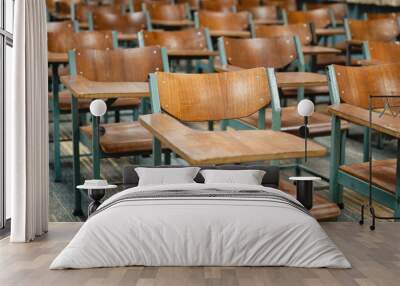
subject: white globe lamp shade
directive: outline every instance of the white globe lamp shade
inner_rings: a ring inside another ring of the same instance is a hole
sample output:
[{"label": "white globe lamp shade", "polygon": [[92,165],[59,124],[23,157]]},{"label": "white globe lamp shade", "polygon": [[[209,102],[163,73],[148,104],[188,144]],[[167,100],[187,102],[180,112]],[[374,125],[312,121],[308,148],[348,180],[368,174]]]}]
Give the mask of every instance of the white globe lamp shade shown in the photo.
[{"label": "white globe lamp shade", "polygon": [[95,99],[97,100],[92,101],[90,105],[90,111],[93,116],[97,116],[98,117],[102,116],[106,113],[107,109],[107,105],[106,104],[103,100],[99,99]]},{"label": "white globe lamp shade", "polygon": [[299,102],[297,108],[299,116],[308,117],[312,115],[314,111],[314,104],[311,100],[307,99],[304,99]]}]

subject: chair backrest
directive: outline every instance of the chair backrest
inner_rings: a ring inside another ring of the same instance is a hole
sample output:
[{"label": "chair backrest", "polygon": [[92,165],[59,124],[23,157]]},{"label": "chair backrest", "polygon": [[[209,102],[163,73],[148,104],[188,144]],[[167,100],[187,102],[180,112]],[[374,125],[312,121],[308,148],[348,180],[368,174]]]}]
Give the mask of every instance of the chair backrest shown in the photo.
[{"label": "chair backrest", "polygon": [[243,11],[247,11],[252,15],[253,19],[258,20],[277,20],[279,16],[279,8],[276,6],[267,5],[263,6],[253,6],[249,7],[243,6],[245,7],[239,6],[239,10]]},{"label": "chair backrest", "polygon": [[[143,4],[150,5],[154,4],[159,5],[168,4],[172,4],[175,2],[171,0],[133,0],[133,3],[134,11],[142,11]],[[185,4],[186,0],[184,2]]]},{"label": "chair backrest", "polygon": [[219,30],[240,31],[247,30],[249,27],[249,16],[248,12],[239,12],[237,13],[223,12],[199,11],[198,14],[199,23],[200,27],[206,27],[212,30]]},{"label": "chair backrest", "polygon": [[145,4],[145,7],[147,11],[148,11],[151,18],[152,19],[156,20],[175,21],[188,19],[188,8],[187,4]]},{"label": "chair backrest", "polygon": [[53,22],[47,23],[47,35],[48,51],[53,52],[58,52],[60,53],[67,52],[74,46],[73,39],[74,30],[74,26],[72,21],[64,21],[60,22]]},{"label": "chair backrest", "polygon": [[177,4],[188,3],[188,5],[189,5],[191,9],[195,10],[199,10],[200,8],[200,0],[176,0],[173,2]]},{"label": "chair backrest", "polygon": [[332,24],[331,18],[328,9],[325,9],[321,8],[323,9],[318,9],[307,11],[292,11],[287,13],[288,18],[288,22],[291,24],[302,23],[312,23],[315,27],[316,28],[324,28]]},{"label": "chair backrest", "polygon": [[76,74],[81,75],[88,79],[93,81],[110,82],[144,82],[148,80],[149,73],[163,70],[163,65],[161,52],[161,48],[152,46],[152,47],[121,49],[110,50],[78,49],[74,53],[75,61],[75,65]]},{"label": "chair backrest", "polygon": [[98,13],[96,10],[93,14],[93,22],[95,30],[112,30],[117,31],[123,33],[136,33],[141,30],[146,29],[147,25],[146,14],[143,12],[138,12],[122,14],[110,12],[104,12]]},{"label": "chair backrest", "polygon": [[203,0],[201,1],[200,2],[200,8],[204,10],[220,12],[235,12],[236,8],[237,1],[235,0]]},{"label": "chair backrest", "polygon": [[143,40],[142,44],[145,46],[159,45],[168,49],[178,49],[205,50],[209,49],[208,35],[203,27],[199,29],[187,29],[175,31],[146,31],[140,32],[143,34],[138,38]]},{"label": "chair backrest", "polygon": [[116,13],[121,14],[121,7],[120,7],[113,5],[104,5],[100,6],[92,4],[79,3],[74,6],[75,12],[75,20],[79,21],[80,22],[85,22],[89,20],[88,18],[88,14],[96,11],[98,13]]},{"label": "chair backrest", "polygon": [[381,63],[393,63],[400,62],[400,43],[396,42],[386,42],[370,41],[364,43],[364,51],[366,54],[368,59],[375,60]]},{"label": "chair backrest", "polygon": [[[367,109],[369,108],[369,96],[380,95],[396,95],[400,94],[400,63],[398,64],[386,64],[361,67],[342,66],[334,65],[329,67],[329,72],[330,84],[333,85],[330,92],[333,92],[333,102],[338,100],[334,97],[339,97],[342,102],[350,104]],[[384,101],[374,100],[373,108],[380,108],[384,107]]]},{"label": "chair backrest", "polygon": [[269,37],[292,36],[298,36],[302,45],[310,45],[312,42],[312,35],[310,25],[303,23],[298,24],[278,25],[257,25],[255,28],[255,37],[265,37],[269,38]]},{"label": "chair backrest", "polygon": [[260,6],[262,5],[262,1],[260,0],[239,0],[238,3],[239,6],[244,8],[245,7],[251,7]]},{"label": "chair backrest", "polygon": [[297,59],[296,48],[293,36],[284,36],[283,37],[261,38],[243,39],[223,38],[226,57],[228,64],[245,68],[251,68],[260,67],[281,69],[289,65]]},{"label": "chair backrest", "polygon": [[375,20],[345,20],[345,25],[347,37],[353,40],[370,41],[394,41],[400,33],[400,30],[396,20],[390,19],[377,19]]},{"label": "chair backrest", "polygon": [[310,2],[306,4],[307,11],[308,10],[312,10],[324,8],[325,9],[330,9],[335,17],[336,20],[340,20],[342,21],[346,18],[348,17],[348,8],[347,3],[312,3]]},{"label": "chair backrest", "polygon": [[392,19],[396,20],[400,15],[400,13],[396,12],[384,13],[380,13],[376,12],[374,13],[367,13],[365,14],[367,19],[369,20],[382,19]]},{"label": "chair backrest", "polygon": [[77,49],[93,49],[108,50],[114,48],[113,35],[111,31],[84,31],[77,33],[63,31],[56,33],[48,33],[48,51],[53,52],[62,53],[66,53],[70,50]]},{"label": "chair backrest", "polygon": [[221,73],[203,74],[186,74],[164,73],[160,72],[150,76],[150,83],[152,100],[158,102],[161,109],[168,113],[179,120],[186,122],[196,122],[213,120],[234,119],[245,117],[250,115],[265,107],[270,103],[271,99],[266,71],[263,67],[241,71]]},{"label": "chair backrest", "polygon": [[297,1],[295,0],[268,0],[267,3],[269,5],[274,5],[286,10],[287,11],[296,11],[297,9]]},{"label": "chair backrest", "polygon": [[114,48],[114,42],[113,35],[112,31],[83,31],[74,34],[74,48],[85,49],[90,49],[109,50]]}]

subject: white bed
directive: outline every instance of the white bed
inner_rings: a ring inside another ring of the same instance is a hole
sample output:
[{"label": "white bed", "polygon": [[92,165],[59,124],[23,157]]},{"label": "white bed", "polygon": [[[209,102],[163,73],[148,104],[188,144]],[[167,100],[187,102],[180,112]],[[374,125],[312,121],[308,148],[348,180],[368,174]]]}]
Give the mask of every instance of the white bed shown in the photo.
[{"label": "white bed", "polygon": [[[126,190],[113,196],[103,203],[96,214],[89,218],[69,244],[51,264],[50,269],[108,267],[135,265],[156,266],[277,266],[351,268],[350,264],[341,252],[322,229],[317,221],[294,203],[300,204],[291,197],[278,190],[261,186],[230,184],[192,184],[137,187]],[[208,193],[223,192],[232,193],[241,191],[241,196],[190,196],[190,192]],[[147,193],[160,193],[178,190],[184,194],[168,197],[143,197]],[[268,198],[251,196],[252,192],[264,191]]]}]

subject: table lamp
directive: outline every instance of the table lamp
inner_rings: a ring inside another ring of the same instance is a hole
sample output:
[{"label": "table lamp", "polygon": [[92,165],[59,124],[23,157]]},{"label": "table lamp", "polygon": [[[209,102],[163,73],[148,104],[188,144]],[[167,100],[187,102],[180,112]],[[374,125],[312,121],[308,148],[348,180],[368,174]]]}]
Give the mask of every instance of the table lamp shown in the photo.
[{"label": "table lamp", "polygon": [[[313,206],[313,182],[321,179],[318,177],[290,177],[289,179],[296,183],[296,198],[306,209],[311,210]],[[314,110],[314,106],[313,102],[307,99],[302,99],[299,103],[297,107],[298,114],[304,118],[304,125],[299,128],[299,133],[305,140],[305,162],[307,162],[307,140],[309,135],[308,122],[308,118],[313,114]]]},{"label": "table lamp", "polygon": [[98,128],[99,129],[95,131],[98,132],[97,135],[104,135],[105,133],[105,128],[100,126],[99,127],[100,121],[100,117],[104,115],[107,111],[107,105],[104,101],[100,99],[95,99],[97,100],[92,101],[90,105],[90,111],[94,118],[93,120],[97,120],[96,121],[95,127],[96,125]]},{"label": "table lamp", "polygon": [[305,162],[307,162],[307,142],[309,134],[308,122],[308,118],[314,113],[314,104],[311,100],[307,99],[303,99],[298,103],[297,110],[299,115],[304,117],[304,125],[299,128],[299,133],[305,140]]}]

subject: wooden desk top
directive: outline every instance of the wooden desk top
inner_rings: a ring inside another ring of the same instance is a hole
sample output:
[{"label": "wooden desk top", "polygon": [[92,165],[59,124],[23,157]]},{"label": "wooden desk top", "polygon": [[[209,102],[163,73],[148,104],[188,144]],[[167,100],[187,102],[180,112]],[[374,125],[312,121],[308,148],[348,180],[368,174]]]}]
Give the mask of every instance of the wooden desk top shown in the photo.
[{"label": "wooden desk top", "polygon": [[282,20],[276,19],[255,19],[253,20],[254,24],[259,25],[280,25],[284,24]]},{"label": "wooden desk top", "polygon": [[[326,75],[317,73],[305,72],[277,72],[275,73],[277,81],[279,87],[285,88],[289,87],[293,88],[304,87],[308,87],[323,86],[327,85],[327,79]],[[238,71],[244,69],[238,66],[228,65],[223,65],[217,60],[214,65],[214,69],[218,72],[223,72]]]},{"label": "wooden desk top", "polygon": [[384,63],[377,60],[357,60],[356,63],[358,65],[365,66],[369,66],[376,65]]},{"label": "wooden desk top", "polygon": [[333,48],[321,46],[303,46],[302,48],[304,55],[310,55],[329,54],[337,54],[341,53],[341,50]]},{"label": "wooden desk top", "polygon": [[[333,114],[347,121],[363,126],[369,126],[369,110],[361,108],[353,105],[342,103],[343,104],[333,105],[329,106],[328,111]],[[382,133],[398,138],[400,138],[400,118],[396,118],[390,115],[383,114],[380,118],[378,113],[374,112],[372,114],[372,129],[376,130]]]},{"label": "wooden desk top", "polygon": [[60,53],[48,52],[48,62],[51,63],[60,63],[60,64],[64,63],[68,63],[68,53]]},{"label": "wooden desk top", "polygon": [[249,38],[251,37],[251,33],[248,31],[241,31],[223,30],[210,30],[210,35],[213,37],[222,37],[220,36],[228,37],[245,38]]},{"label": "wooden desk top", "polygon": [[316,35],[319,36],[330,36],[339,35],[343,35],[345,34],[345,30],[342,28],[317,28],[315,31]]},{"label": "wooden desk top", "polygon": [[72,93],[76,97],[80,99],[87,98],[95,99],[100,98],[104,99],[111,98],[128,98],[149,97],[149,87],[147,82],[99,82],[91,81],[82,76],[65,76],[61,77],[61,81]]},{"label": "wooden desk top", "polygon": [[138,37],[136,33],[125,34],[121,33],[118,32],[117,38],[119,39],[117,40],[124,41],[134,41],[138,39]]},{"label": "wooden desk top", "polygon": [[[214,131],[202,131],[189,128],[167,114],[158,113],[140,116],[139,122],[164,144],[192,165],[226,164],[270,160],[289,159],[300,158],[304,157],[304,139],[286,133],[268,130]],[[308,153],[310,157],[317,157],[324,156],[328,151],[322,146],[312,141],[309,144]]]},{"label": "wooden desk top", "polygon": [[307,72],[277,72],[276,77],[278,84],[278,86],[283,88],[286,87],[307,87],[322,86],[327,85],[327,76],[323,74]]},{"label": "wooden desk top", "polygon": [[164,26],[174,27],[189,26],[193,26],[194,24],[194,22],[189,20],[160,20],[152,19],[151,21],[153,25]]},{"label": "wooden desk top", "polygon": [[183,58],[187,57],[192,58],[207,58],[211,56],[217,56],[220,54],[216,51],[202,50],[179,49],[168,49],[167,52],[169,57],[177,58],[181,57]]}]

